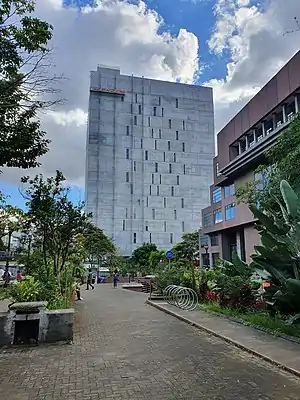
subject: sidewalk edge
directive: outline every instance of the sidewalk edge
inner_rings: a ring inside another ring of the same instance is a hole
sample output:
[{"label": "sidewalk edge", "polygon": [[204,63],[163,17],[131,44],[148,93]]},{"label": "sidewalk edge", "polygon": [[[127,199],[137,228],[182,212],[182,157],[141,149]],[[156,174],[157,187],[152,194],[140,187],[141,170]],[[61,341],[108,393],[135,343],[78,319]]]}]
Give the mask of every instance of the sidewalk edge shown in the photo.
[{"label": "sidewalk edge", "polygon": [[240,343],[228,337],[218,333],[204,326],[181,315],[174,311],[169,310],[162,306],[147,299],[146,304],[154,307],[168,314],[173,316],[178,319],[200,330],[202,330],[231,344],[245,351],[262,359],[271,364],[276,366],[285,371],[289,372],[298,377],[300,377],[300,371],[297,370],[279,362],[267,356]]}]

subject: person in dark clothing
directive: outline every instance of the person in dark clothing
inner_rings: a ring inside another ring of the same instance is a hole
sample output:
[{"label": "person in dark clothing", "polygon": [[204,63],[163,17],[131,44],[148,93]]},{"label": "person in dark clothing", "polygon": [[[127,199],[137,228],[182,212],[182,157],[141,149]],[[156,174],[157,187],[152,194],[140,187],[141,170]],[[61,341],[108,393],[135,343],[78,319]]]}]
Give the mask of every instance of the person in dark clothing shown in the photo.
[{"label": "person in dark clothing", "polygon": [[117,273],[115,273],[113,277],[113,284],[114,288],[117,288],[118,284],[119,278]]},{"label": "person in dark clothing", "polygon": [[94,286],[92,283],[93,278],[93,274],[91,269],[89,269],[88,272],[87,282],[87,286],[86,290],[89,290],[89,287],[93,288],[92,289],[93,291],[95,287]]}]

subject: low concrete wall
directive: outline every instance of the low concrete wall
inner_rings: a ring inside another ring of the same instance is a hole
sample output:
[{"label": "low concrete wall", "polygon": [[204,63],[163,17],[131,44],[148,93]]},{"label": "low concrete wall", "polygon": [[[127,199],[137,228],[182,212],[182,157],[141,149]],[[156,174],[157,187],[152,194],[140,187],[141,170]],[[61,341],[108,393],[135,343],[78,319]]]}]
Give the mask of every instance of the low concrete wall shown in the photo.
[{"label": "low concrete wall", "polygon": [[61,310],[46,311],[45,315],[46,314],[48,318],[48,327],[45,339],[45,342],[51,343],[61,341],[72,341],[73,339],[74,309],[63,309]]}]

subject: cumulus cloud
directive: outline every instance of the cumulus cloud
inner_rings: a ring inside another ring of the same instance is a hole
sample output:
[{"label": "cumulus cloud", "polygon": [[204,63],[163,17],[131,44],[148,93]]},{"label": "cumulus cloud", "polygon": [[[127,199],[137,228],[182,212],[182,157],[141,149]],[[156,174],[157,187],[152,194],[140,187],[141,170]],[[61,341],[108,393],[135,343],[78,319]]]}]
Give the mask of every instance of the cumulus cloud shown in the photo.
[{"label": "cumulus cloud", "polygon": [[[62,97],[66,100],[61,107],[42,116],[43,126],[52,141],[49,153],[41,159],[42,165],[38,171],[50,176],[57,169],[62,169],[70,183],[83,185],[84,179],[86,127],[86,116],[88,105],[89,72],[96,69],[98,64],[119,66],[122,73],[180,82],[192,83],[198,70],[198,40],[196,36],[184,29],[180,29],[178,35],[174,36],[162,29],[164,21],[157,12],[146,7],[143,1],[134,4],[121,0],[96,0],[94,7],[79,8],[74,6],[64,7],[62,0],[37,0],[36,15],[54,25],[54,36],[52,41],[54,70],[59,76],[62,72],[67,79],[61,81]],[[5,170],[2,179],[17,184],[21,176],[30,172],[10,168]],[[32,170],[31,175],[38,170]]]},{"label": "cumulus cloud", "polygon": [[[86,7],[80,10],[74,6],[63,7],[62,0],[37,0],[37,15],[53,24],[55,30],[52,42],[54,67],[57,74],[63,73],[67,79],[62,81],[62,97],[67,100],[60,108],[43,116],[43,127],[47,132],[52,141],[49,153],[41,159],[43,165],[38,171],[50,176],[57,169],[62,169],[71,184],[84,185],[86,122],[88,102],[89,71],[95,69],[100,64],[119,66],[124,74],[132,74],[154,78],[191,83],[200,74],[197,37],[182,27],[175,37],[165,30],[163,18],[155,11],[147,7],[142,0],[132,4],[124,0],[95,0],[94,8]],[[256,0],[214,0],[215,22],[213,32],[207,43],[210,51],[227,60],[227,69],[225,79],[213,79],[204,84],[214,88],[216,130],[221,129],[228,121],[292,56],[299,48],[300,31],[283,36],[284,31],[296,29],[294,17],[300,18],[298,0],[284,0],[284,7],[281,0],[264,0],[261,6]],[[20,176],[29,173],[20,170],[6,169],[1,179],[18,184]]]},{"label": "cumulus cloud", "polygon": [[283,8],[282,0],[269,0],[264,2],[264,7],[249,0],[218,0],[214,10],[216,21],[214,31],[208,42],[209,47],[212,53],[229,56],[226,77],[219,80],[213,79],[205,84],[214,88],[216,120],[216,129],[218,130],[256,93],[294,54],[299,48],[300,32],[295,32],[290,35],[284,35],[284,31],[296,28],[294,19],[299,13],[299,5],[297,0],[285,0]]}]

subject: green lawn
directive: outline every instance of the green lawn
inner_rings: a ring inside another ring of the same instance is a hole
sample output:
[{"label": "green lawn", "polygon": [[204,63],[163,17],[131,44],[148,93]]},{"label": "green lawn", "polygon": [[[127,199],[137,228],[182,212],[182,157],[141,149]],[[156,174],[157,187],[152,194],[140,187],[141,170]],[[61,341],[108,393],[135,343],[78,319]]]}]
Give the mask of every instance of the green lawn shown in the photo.
[{"label": "green lawn", "polygon": [[200,309],[206,311],[210,312],[214,312],[226,316],[235,318],[246,324],[250,326],[256,327],[260,327],[274,335],[284,334],[300,338],[300,325],[286,325],[284,319],[277,315],[275,318],[270,317],[269,314],[263,311],[247,312],[242,313],[237,310],[228,308],[221,308],[218,303],[208,303],[206,304],[200,304]]}]

